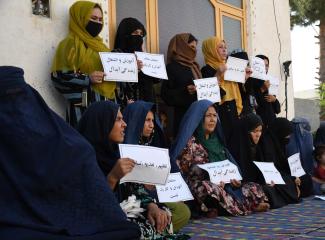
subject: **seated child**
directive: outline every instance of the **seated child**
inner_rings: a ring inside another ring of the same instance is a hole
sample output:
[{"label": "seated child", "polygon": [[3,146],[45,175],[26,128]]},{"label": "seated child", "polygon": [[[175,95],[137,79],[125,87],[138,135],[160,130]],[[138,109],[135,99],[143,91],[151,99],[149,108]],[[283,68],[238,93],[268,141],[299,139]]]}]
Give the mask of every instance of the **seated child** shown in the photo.
[{"label": "seated child", "polygon": [[315,188],[316,186],[315,193],[320,194],[325,194],[325,145],[317,145],[314,151],[315,160],[317,161],[317,165],[314,171],[313,178],[314,184]]}]

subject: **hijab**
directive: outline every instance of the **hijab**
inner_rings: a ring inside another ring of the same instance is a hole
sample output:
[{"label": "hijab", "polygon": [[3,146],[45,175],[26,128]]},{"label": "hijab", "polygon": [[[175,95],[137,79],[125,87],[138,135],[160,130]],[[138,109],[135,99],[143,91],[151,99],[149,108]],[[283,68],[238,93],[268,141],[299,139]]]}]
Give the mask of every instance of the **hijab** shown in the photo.
[{"label": "hijab", "polygon": [[[116,239],[114,233],[119,233],[118,239],[135,238],[139,235],[138,228],[127,220],[114,195],[107,185],[107,181],[97,165],[94,150],[90,144],[61,118],[49,108],[36,90],[31,87],[24,81],[23,70],[19,68],[1,66],[0,71],[0,137],[1,141],[0,148],[0,222],[4,230],[6,226],[16,227],[17,231],[26,230],[27,234],[20,238],[36,239],[40,238],[31,235],[40,233],[44,235],[51,234],[56,235],[56,239],[65,239],[63,235],[68,236],[89,236],[100,232],[104,238]],[[7,239],[15,239],[18,233],[13,233],[12,237]]]},{"label": "hijab", "polygon": [[[157,116],[155,113],[155,104],[149,102],[141,101],[137,101],[127,105],[123,112],[124,119],[127,124],[127,128],[125,134],[124,143],[129,144],[140,144],[153,146],[158,147],[164,147],[166,146],[161,125]],[[144,138],[142,135],[144,125],[146,117],[149,111],[152,111],[154,115],[154,130],[152,135],[148,138]]]},{"label": "hijab", "polygon": [[118,105],[112,102],[108,101],[102,101],[100,102],[96,102],[90,105],[90,106],[83,115],[79,123],[78,130],[88,141],[94,148],[96,152],[97,161],[105,176],[111,171],[119,157],[118,149],[118,145],[109,141],[109,135],[114,126],[116,118],[118,113],[119,107]]},{"label": "hijab", "polygon": [[[94,37],[89,34],[86,28],[95,5],[97,7],[96,3],[88,1],[76,1],[70,8],[69,14],[70,18],[69,25],[69,33],[67,37],[59,43],[52,65],[52,72],[59,71],[70,71],[79,72],[86,74],[90,74],[95,71],[103,71],[102,63],[99,56],[99,52],[106,52],[110,51],[99,36]],[[102,95],[110,99],[114,98],[115,82],[104,82],[102,83],[92,85],[92,89]]]},{"label": "hijab", "polygon": [[[225,41],[217,37],[211,37],[209,38],[204,40],[202,44],[202,50],[206,64],[210,66],[214,69],[218,71],[220,67],[225,65],[226,63],[217,51],[218,45],[222,44],[220,43],[225,43]],[[242,100],[238,83],[224,80],[224,74],[218,77],[218,81],[219,80],[221,84],[221,88],[225,90],[226,91],[226,95],[222,98],[221,104],[222,104],[227,101],[230,101],[235,100],[236,102],[237,111],[238,115],[240,114],[243,108],[242,101]]]},{"label": "hijab", "polygon": [[[124,18],[120,23],[118,27],[115,39],[114,48],[115,49],[120,49],[124,52],[128,53],[132,53],[136,51],[142,51],[143,37],[147,36],[146,35],[146,31],[144,25],[136,19],[134,18]],[[133,32],[138,29],[141,29],[143,33],[143,36],[136,35],[132,35]]]},{"label": "hijab", "polygon": [[196,57],[197,51],[190,47],[188,44],[193,41],[196,41],[195,37],[192,34],[188,33],[182,33],[176,35],[170,40],[168,48],[167,57],[167,63],[172,63],[170,62],[175,61],[181,64],[190,68],[191,68],[194,78],[194,79],[198,79],[202,78],[202,77],[199,64],[196,61]]},{"label": "hijab", "polygon": [[304,169],[307,173],[312,174],[313,168],[314,168],[313,149],[313,137],[310,131],[311,128],[309,123],[307,119],[298,117],[296,118],[295,118],[291,121],[293,125],[293,133],[290,137],[290,139],[289,143],[286,148],[287,156],[289,157],[294,154],[296,153],[300,153],[300,157],[302,165]]},{"label": "hijab", "polygon": [[[170,153],[171,163],[171,171],[173,172],[180,171],[176,163],[177,158],[181,153],[186,146],[190,138],[194,135],[196,130],[202,122],[203,119],[208,108],[214,104],[208,100],[201,100],[199,101],[193,102],[185,114],[180,124],[179,130],[174,142],[171,147]],[[213,134],[217,137],[220,143],[224,148],[225,154],[228,160],[232,162],[237,165],[236,161],[233,158],[225,146],[225,142],[219,118],[217,124],[217,125]]]}]

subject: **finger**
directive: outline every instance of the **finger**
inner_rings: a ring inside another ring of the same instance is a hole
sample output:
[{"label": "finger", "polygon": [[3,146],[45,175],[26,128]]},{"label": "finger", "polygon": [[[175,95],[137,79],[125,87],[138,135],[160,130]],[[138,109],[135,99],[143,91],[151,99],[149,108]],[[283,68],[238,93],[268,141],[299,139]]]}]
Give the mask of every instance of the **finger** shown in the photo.
[{"label": "finger", "polygon": [[157,228],[156,226],[157,231],[161,233],[162,231],[163,219],[161,214],[159,213],[158,212],[156,219],[156,224]]}]

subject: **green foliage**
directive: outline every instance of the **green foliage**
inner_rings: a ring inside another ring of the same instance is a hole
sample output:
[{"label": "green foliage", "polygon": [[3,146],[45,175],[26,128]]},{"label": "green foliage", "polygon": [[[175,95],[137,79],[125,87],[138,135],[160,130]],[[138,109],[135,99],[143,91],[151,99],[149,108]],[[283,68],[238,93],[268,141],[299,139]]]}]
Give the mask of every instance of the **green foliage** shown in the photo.
[{"label": "green foliage", "polygon": [[289,0],[290,5],[291,9],[291,26],[298,25],[307,26],[312,24],[321,19],[325,19],[325,1],[323,0]]}]

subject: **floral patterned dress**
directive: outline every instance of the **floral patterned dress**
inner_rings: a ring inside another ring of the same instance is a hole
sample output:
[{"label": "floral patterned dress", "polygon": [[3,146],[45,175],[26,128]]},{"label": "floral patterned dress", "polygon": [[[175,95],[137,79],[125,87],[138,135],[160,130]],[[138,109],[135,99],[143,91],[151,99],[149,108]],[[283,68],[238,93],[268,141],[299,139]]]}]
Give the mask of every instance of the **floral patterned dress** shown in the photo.
[{"label": "floral patterned dress", "polygon": [[267,202],[268,200],[260,185],[255,183],[246,183],[234,191],[239,191],[244,198],[238,198],[232,193],[230,184],[226,184],[224,188],[210,181],[207,172],[197,166],[197,164],[202,164],[209,163],[208,153],[206,149],[198,142],[194,136],[189,139],[189,140],[186,146],[178,158],[177,162],[195,199],[195,203],[199,206],[202,212],[207,212],[212,208],[220,209],[220,207],[229,214],[235,216],[246,215],[252,212],[254,208],[263,202]]}]

